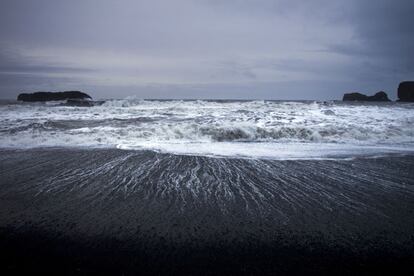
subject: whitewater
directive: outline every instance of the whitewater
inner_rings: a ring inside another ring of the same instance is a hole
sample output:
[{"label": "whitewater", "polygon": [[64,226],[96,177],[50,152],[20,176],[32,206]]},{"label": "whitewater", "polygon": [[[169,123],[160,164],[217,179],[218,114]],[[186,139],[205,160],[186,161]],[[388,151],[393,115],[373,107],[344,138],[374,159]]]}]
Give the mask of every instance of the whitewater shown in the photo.
[{"label": "whitewater", "polygon": [[414,149],[414,105],[398,103],[359,103],[300,101],[259,101],[169,100],[143,100],[130,97],[119,100],[107,100],[103,105],[91,107],[75,107],[65,106],[62,102],[32,103],[2,102],[0,106],[0,148],[15,148],[19,149],[53,147],[86,148],[115,148],[129,150],[151,150],[164,153],[221,157],[263,158],[276,159],[312,159],[351,158],[357,156],[379,156],[398,153],[412,153]]}]

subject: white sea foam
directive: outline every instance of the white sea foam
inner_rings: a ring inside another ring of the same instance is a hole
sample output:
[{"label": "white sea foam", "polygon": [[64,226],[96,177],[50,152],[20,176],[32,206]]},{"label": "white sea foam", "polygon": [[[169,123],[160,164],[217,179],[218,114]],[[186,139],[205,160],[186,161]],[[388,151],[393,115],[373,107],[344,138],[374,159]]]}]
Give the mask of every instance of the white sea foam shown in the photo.
[{"label": "white sea foam", "polygon": [[410,152],[414,150],[414,106],[410,104],[362,104],[302,102],[238,101],[148,101],[131,98],[121,100],[111,100],[102,105],[90,108],[82,107],[65,107],[59,103],[4,105],[0,106],[0,147],[26,148],[32,147],[108,147],[127,149],[148,149],[179,154],[258,157],[263,158],[320,158],[340,156],[371,155],[393,152]]}]

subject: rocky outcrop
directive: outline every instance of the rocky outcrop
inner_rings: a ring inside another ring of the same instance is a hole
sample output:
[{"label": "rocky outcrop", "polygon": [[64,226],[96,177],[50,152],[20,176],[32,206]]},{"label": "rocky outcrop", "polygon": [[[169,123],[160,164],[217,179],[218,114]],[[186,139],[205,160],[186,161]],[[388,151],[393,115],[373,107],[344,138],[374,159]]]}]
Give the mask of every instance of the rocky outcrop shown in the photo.
[{"label": "rocky outcrop", "polygon": [[387,101],[387,102],[391,100],[389,99],[387,94],[383,91],[379,91],[381,92],[377,92],[374,96],[368,96],[368,100],[371,101]]},{"label": "rocky outcrop", "polygon": [[398,96],[399,100],[397,101],[408,102],[414,102],[414,81],[406,81],[400,83],[398,89]]},{"label": "rocky outcrop", "polygon": [[348,93],[344,94],[343,99],[343,101],[365,101],[367,98],[367,96],[363,94],[355,92],[351,93]]},{"label": "rocky outcrop", "polygon": [[22,101],[30,102],[34,102],[57,101],[72,99],[79,99],[83,100],[88,99],[92,99],[88,94],[78,91],[67,91],[63,92],[45,92],[25,93],[19,94],[17,100]]},{"label": "rocky outcrop", "polygon": [[372,96],[368,96],[360,93],[355,92],[353,93],[348,93],[344,94],[343,99],[343,101],[390,101],[387,95],[384,91],[381,91]]}]

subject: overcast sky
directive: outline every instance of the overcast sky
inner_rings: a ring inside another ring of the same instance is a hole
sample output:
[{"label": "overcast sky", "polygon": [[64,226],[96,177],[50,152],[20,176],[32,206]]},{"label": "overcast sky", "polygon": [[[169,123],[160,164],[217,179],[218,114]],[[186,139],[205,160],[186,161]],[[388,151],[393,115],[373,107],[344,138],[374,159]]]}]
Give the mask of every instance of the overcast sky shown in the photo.
[{"label": "overcast sky", "polygon": [[0,0],[0,98],[15,98],[19,92],[44,91],[83,90],[96,98],[121,98],[134,95],[140,98],[223,98],[278,99],[341,99],[343,92],[358,91],[369,94],[384,90],[395,100],[399,81],[414,79],[414,0],[311,0],[73,0]]}]

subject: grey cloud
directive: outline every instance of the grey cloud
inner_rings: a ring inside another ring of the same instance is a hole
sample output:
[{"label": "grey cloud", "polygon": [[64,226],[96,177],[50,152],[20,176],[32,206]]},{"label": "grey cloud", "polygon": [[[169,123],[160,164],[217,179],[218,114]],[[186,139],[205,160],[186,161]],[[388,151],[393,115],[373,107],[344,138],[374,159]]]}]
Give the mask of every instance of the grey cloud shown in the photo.
[{"label": "grey cloud", "polygon": [[413,25],[414,2],[410,0],[339,0],[335,1],[323,0],[308,1],[302,0],[196,0],[163,1],[159,0],[124,0],[120,1],[102,0],[39,0],[35,1],[15,0],[2,0],[0,4],[0,36],[3,42],[0,46],[0,97],[12,97],[23,88],[50,89],[57,87],[76,89],[87,88],[96,92],[98,96],[106,97],[136,94],[143,97],[185,97],[189,98],[214,97],[250,98],[259,95],[263,98],[282,98],[288,95],[297,98],[339,98],[344,91],[357,90],[369,92],[389,89],[392,98],[399,81],[414,77],[414,30]]},{"label": "grey cloud", "polygon": [[25,56],[4,46],[0,48],[0,74],[5,73],[26,73],[35,75],[37,73],[89,73],[95,70],[86,68],[80,68],[67,66],[63,64],[62,65],[51,63],[47,61],[43,61],[39,58],[29,56]]},{"label": "grey cloud", "polygon": [[390,71],[397,71],[403,73],[414,73],[414,32],[414,1],[408,0],[399,0],[395,1],[385,0],[378,0],[374,1],[351,1],[353,6],[348,15],[348,19],[355,33],[355,41],[342,45],[332,44],[329,50],[346,55],[353,56],[360,59],[370,59],[372,63],[377,63],[381,66],[388,66]]},{"label": "grey cloud", "polygon": [[258,77],[257,76],[254,72],[254,67],[252,64],[239,62],[236,60],[224,60],[226,61],[219,62],[217,65],[218,69],[217,73],[212,75],[213,79],[223,74],[227,74],[246,77],[248,79],[255,79]]}]

